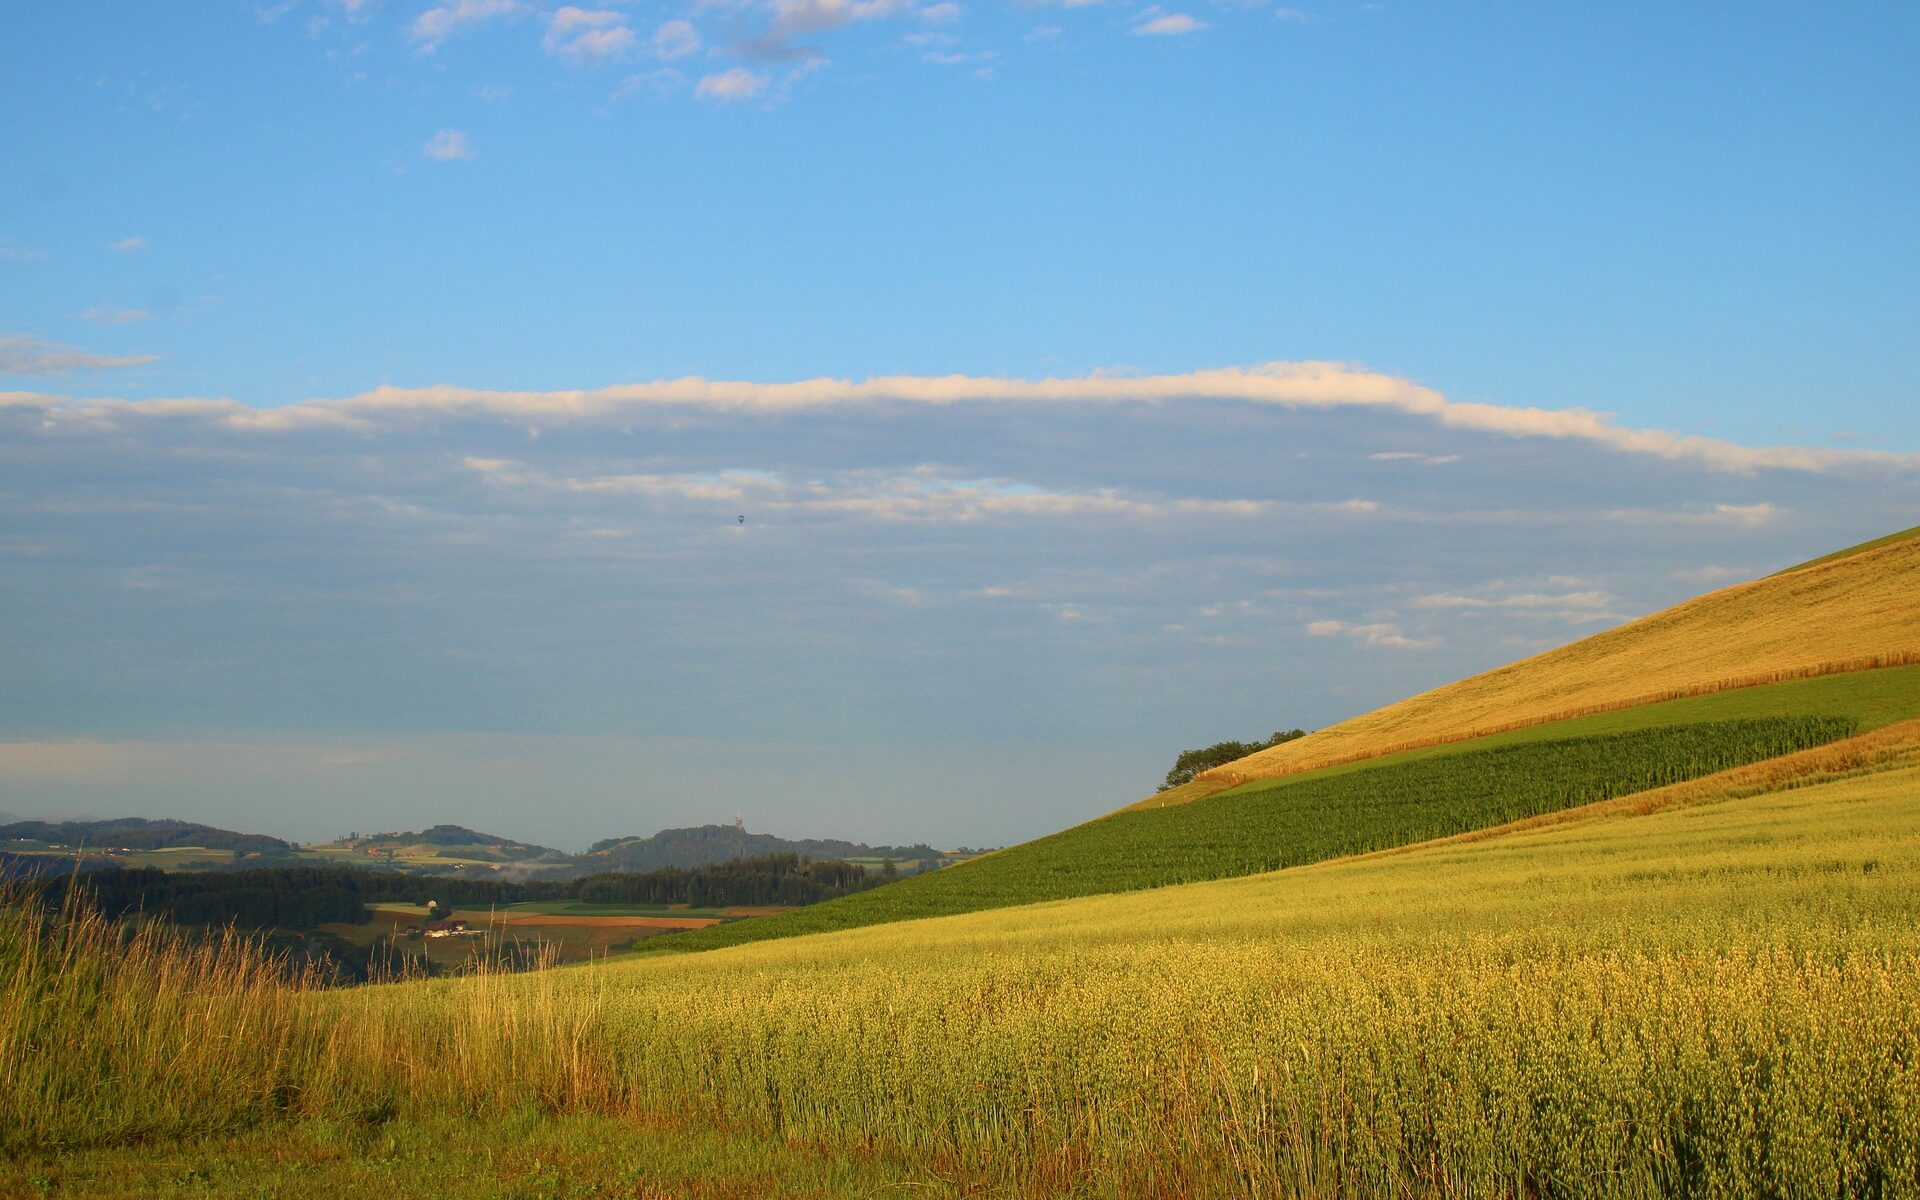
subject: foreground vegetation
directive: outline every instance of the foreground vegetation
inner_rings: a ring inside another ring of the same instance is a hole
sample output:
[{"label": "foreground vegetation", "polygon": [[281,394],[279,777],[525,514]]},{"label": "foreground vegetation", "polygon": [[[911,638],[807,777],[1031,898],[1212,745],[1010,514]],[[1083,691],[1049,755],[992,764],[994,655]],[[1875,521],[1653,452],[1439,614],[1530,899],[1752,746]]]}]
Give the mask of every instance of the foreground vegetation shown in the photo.
[{"label": "foreground vegetation", "polygon": [[[739,1131],[738,1152],[777,1178],[749,1195],[787,1190],[765,1143],[822,1147],[808,1172],[873,1154],[877,1177],[912,1183],[920,1195],[983,1188],[1013,1194],[1920,1195],[1920,769],[1911,740],[1879,753],[1876,772],[1753,796],[1709,782],[1681,785],[1693,806],[1221,882],[1057,903],[607,966],[332,992],[286,988],[228,950],[176,962],[162,940],[124,947],[104,925],[37,926],[15,907],[0,928],[0,1144],[22,1164],[56,1150],[276,1127],[345,1129],[411,1146],[413,1122],[531,1112],[580,1114],[606,1123],[584,1143],[637,1120]],[[709,1165],[716,1178],[738,1178],[741,1163],[722,1155]],[[1843,776],[1866,760],[1820,750]]]},{"label": "foreground vegetation", "polygon": [[1418,756],[1368,770],[1284,779],[1262,788],[1163,809],[1133,809],[927,876],[779,916],[674,935],[646,944],[645,951],[677,952],[1030,903],[1240,876],[1410,844],[1655,788],[1836,740],[1859,728],[1852,717],[1772,716],[1657,727]]}]

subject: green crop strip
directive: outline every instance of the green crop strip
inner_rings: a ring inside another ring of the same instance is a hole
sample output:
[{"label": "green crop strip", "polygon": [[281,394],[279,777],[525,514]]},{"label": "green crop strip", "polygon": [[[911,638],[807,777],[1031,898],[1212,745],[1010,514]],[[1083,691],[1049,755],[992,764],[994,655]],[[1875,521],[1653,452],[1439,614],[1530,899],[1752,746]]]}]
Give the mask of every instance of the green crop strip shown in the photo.
[{"label": "green crop strip", "polygon": [[1835,741],[1860,730],[1853,717],[1774,716],[1652,728],[1597,736],[1541,740],[1426,758],[1336,775],[1280,781],[1260,789],[1169,808],[1128,811],[925,876],[773,917],[654,939],[645,949],[655,952],[700,950],[745,942],[1046,901],[1248,875],[1429,840],[1665,786]]}]

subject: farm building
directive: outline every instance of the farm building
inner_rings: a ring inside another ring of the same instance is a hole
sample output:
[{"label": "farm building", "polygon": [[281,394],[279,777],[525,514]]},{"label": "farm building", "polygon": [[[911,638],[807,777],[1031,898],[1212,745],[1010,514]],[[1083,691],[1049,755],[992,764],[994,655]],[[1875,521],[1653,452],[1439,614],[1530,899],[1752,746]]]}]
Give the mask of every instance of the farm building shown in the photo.
[{"label": "farm building", "polygon": [[468,934],[473,932],[466,921],[454,919],[444,919],[427,923],[423,928],[424,935],[429,938]]}]

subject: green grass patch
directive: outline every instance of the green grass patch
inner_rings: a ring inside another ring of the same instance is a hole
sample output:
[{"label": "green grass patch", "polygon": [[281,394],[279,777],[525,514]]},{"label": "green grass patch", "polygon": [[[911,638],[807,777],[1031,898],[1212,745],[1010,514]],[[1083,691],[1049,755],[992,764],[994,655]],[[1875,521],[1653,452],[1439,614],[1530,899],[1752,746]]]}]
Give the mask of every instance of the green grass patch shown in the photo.
[{"label": "green grass patch", "polygon": [[1672,784],[1834,741],[1859,731],[1860,721],[1846,716],[1763,716],[1526,741],[1373,766],[1367,770],[1288,777],[1256,789],[1167,808],[1126,811],[956,867],[788,913],[655,939],[642,950],[675,952],[1031,903],[1249,875],[1448,836]]}]

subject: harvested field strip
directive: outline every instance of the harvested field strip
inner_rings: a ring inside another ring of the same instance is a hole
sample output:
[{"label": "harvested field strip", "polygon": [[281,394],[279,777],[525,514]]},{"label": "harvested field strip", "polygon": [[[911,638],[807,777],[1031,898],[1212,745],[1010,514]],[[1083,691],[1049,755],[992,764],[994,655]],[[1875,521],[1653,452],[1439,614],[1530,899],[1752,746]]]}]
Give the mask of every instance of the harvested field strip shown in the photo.
[{"label": "harvested field strip", "polygon": [[1328,777],[1282,780],[1258,790],[1170,808],[1130,810],[941,871],[777,916],[661,939],[645,951],[680,952],[829,930],[1259,873],[1433,839],[1656,788],[1834,741],[1858,731],[1851,717],[1756,718],[1646,729],[1610,735],[1540,741],[1426,758]]},{"label": "harvested field strip", "polygon": [[675,929],[698,929],[720,924],[720,919],[713,917],[619,916],[580,916],[561,914],[513,913],[495,913],[489,920],[488,924],[518,927],[565,927]]},{"label": "harvested field strip", "polygon": [[1727,588],[1555,650],[1401,701],[1216,769],[1211,780],[1241,783],[1523,723],[1647,702],[1648,698],[1835,671],[1920,662],[1920,538],[1906,538],[1781,575]]}]

